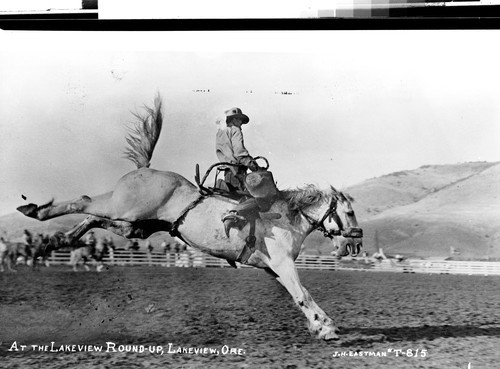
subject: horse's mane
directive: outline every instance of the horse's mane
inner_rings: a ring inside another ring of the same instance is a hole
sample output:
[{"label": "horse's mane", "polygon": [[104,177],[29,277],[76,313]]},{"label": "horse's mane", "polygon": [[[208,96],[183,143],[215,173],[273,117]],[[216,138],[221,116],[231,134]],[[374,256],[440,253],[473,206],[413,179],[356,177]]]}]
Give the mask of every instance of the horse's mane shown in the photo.
[{"label": "horse's mane", "polygon": [[336,190],[332,185],[331,188],[334,196],[338,199],[344,201],[351,202],[351,203],[355,201],[353,197],[350,195],[348,193]]},{"label": "horse's mane", "polygon": [[302,188],[292,189],[280,191],[281,197],[287,204],[292,215],[296,215],[301,211],[310,206],[328,200],[333,197],[339,200],[346,200],[352,202],[355,200],[348,194],[337,190],[332,186],[330,186],[331,191],[323,190],[319,189],[316,185],[309,184]]},{"label": "horse's mane", "polygon": [[316,186],[312,184],[309,184],[302,188],[292,189],[280,191],[282,199],[287,203],[289,210],[293,213],[297,213],[302,210],[310,206],[319,202],[324,201],[328,198],[330,194],[323,190],[321,190]]},{"label": "horse's mane", "polygon": [[154,109],[144,105],[143,108],[147,114],[141,114],[136,112],[132,112],[137,121],[133,127],[129,129],[129,135],[125,138],[129,146],[124,153],[125,158],[135,163],[138,169],[144,167],[149,167],[153,152],[159,137],[161,130],[163,121],[162,106],[162,101],[159,92],[154,99]]}]

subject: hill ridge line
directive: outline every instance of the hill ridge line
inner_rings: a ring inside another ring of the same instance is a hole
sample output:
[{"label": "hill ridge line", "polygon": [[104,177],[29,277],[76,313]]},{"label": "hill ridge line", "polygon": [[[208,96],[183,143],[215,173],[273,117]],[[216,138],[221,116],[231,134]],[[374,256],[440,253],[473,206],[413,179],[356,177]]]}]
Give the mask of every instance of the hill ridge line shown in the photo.
[{"label": "hill ridge line", "polygon": [[431,192],[425,193],[425,195],[413,203],[417,203],[429,197],[430,196],[443,191],[457,184],[468,180],[476,176],[480,175],[484,172],[491,169],[493,167],[500,165],[500,163],[495,161],[492,165],[476,173],[470,175],[466,177],[462,178],[459,179],[454,182],[445,185]]}]

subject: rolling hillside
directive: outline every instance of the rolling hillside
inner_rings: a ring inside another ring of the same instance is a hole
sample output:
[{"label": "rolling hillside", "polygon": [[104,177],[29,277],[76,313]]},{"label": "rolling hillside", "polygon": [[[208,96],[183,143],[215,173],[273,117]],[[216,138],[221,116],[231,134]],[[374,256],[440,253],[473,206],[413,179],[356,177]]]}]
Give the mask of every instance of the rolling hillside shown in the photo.
[{"label": "rolling hillside", "polygon": [[[344,190],[355,198],[354,208],[361,226],[364,230],[364,248],[370,255],[381,246],[386,254],[400,254],[416,257],[452,257],[456,259],[500,259],[500,163],[474,162],[451,165],[427,165],[414,170],[402,171],[367,180]],[[20,237],[25,227],[36,232],[51,232],[72,227],[85,217],[76,215],[59,218],[46,222],[40,222],[24,217],[20,213],[0,217],[0,230],[11,239]],[[329,254],[332,249],[331,242],[323,237],[319,232],[315,232],[306,240],[304,252],[315,254]],[[153,245],[159,244],[163,238],[170,237],[165,233],[153,235]],[[116,236],[115,240],[119,246],[125,244],[125,239]]]},{"label": "rolling hillside", "polygon": [[420,257],[452,257],[456,259],[488,259],[500,258],[500,164],[480,162],[438,166],[426,166],[410,171],[399,172],[366,181],[346,190],[358,200],[354,205],[359,220],[365,232],[364,242],[365,250],[371,253],[382,247],[386,253],[397,253]]},{"label": "rolling hillside", "polygon": [[477,162],[451,165],[426,165],[414,170],[401,171],[368,180],[346,189],[356,200],[356,213],[360,221],[366,220],[383,212],[389,209],[411,204],[419,201],[428,196],[446,189],[448,187],[473,177],[490,168],[500,163]]}]

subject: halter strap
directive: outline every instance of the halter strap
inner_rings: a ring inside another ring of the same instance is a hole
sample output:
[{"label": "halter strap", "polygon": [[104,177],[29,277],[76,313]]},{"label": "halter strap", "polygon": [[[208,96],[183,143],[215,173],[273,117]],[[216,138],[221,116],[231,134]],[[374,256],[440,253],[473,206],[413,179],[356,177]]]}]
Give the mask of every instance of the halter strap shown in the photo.
[{"label": "halter strap", "polygon": [[[306,219],[313,228],[313,230],[317,230],[322,231],[324,236],[329,238],[333,238],[333,236],[337,236],[341,235],[343,225],[336,211],[337,204],[337,200],[334,196],[330,203],[327,211],[319,221],[314,220],[314,219],[305,213],[301,209],[300,212]],[[339,230],[327,230],[324,225],[324,221],[329,217],[333,217],[335,221],[339,227]]]}]

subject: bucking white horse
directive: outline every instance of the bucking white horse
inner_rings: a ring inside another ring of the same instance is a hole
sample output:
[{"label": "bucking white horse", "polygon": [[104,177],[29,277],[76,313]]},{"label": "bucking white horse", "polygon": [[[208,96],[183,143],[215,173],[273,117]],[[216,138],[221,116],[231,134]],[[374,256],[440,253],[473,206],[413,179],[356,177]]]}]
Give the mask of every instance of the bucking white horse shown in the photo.
[{"label": "bucking white horse", "polygon": [[53,238],[65,238],[66,242],[82,237],[90,228],[102,228],[128,238],[146,238],[157,231],[168,231],[193,247],[213,256],[225,259],[234,264],[248,246],[249,238],[252,238],[252,250],[246,264],[264,269],[275,277],[286,288],[308,320],[310,332],[320,339],[338,339],[338,330],[333,321],[316,303],[300,282],[294,261],[298,256],[305,238],[313,231],[318,229],[330,237],[337,235],[361,238],[362,232],[358,225],[349,196],[330,187],[326,190],[321,190],[311,185],[301,189],[282,191],[268,212],[275,216],[267,217],[263,213],[253,224],[249,223],[240,229],[232,228],[227,236],[220,216],[237,206],[237,201],[217,194],[201,193],[199,188],[182,176],[173,172],[149,169],[151,157],[162,127],[162,102],[158,95],[153,108],[145,107],[146,115],[135,114],[140,120],[127,140],[130,146],[126,154],[138,168],[120,178],[114,190],[96,197],[82,196],[72,201],[58,202],[52,201],[44,205],[28,204],[17,209],[25,215],[42,221],[68,214],[83,213],[90,215],[78,225],[64,234],[57,234]]}]

